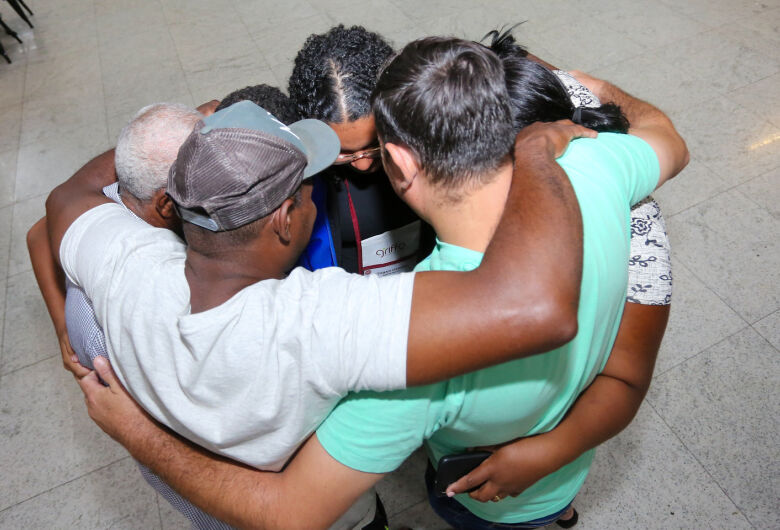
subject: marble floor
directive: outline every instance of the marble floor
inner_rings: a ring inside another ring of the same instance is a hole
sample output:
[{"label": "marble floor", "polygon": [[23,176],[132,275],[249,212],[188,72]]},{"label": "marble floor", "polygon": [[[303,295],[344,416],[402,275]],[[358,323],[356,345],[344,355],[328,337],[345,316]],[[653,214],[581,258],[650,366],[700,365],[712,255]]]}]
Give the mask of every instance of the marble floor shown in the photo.
[{"label": "marble floor", "polygon": [[[361,24],[387,35],[397,46],[422,35],[449,34],[477,39],[496,26],[525,20],[516,35],[537,55],[558,66],[588,70],[667,110],[688,142],[692,161],[685,171],[656,195],[667,218],[674,253],[675,294],[672,315],[650,391],[633,425],[599,449],[593,469],[576,503],[581,515],[580,528],[780,528],[780,398],[780,243],[780,0],[501,0],[480,2],[463,0],[286,0],[27,0],[35,13],[32,31],[2,2],[0,14],[22,36],[23,46],[0,34],[14,64],[0,64],[0,331],[0,528],[186,528],[188,523],[145,484],[125,451],[106,436],[87,417],[79,388],[61,366],[56,339],[35,283],[25,245],[25,232],[42,214],[46,193],[92,156],[113,145],[123,123],[141,106],[155,101],[178,101],[193,105],[260,81],[285,87],[294,54],[307,35],[338,23]],[[444,528],[424,502],[421,453],[379,486],[394,527]]]}]

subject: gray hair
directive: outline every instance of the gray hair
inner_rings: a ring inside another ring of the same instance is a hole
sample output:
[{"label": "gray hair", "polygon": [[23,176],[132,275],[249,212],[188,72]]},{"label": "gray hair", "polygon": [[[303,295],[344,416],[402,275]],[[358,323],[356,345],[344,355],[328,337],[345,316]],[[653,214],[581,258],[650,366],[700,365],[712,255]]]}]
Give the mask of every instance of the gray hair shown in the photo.
[{"label": "gray hair", "polygon": [[115,153],[115,166],[120,188],[142,201],[150,200],[156,191],[167,186],[168,172],[178,153],[179,148],[192,131],[195,125],[203,116],[198,112],[182,104],[159,103],[143,107],[120,132]]}]

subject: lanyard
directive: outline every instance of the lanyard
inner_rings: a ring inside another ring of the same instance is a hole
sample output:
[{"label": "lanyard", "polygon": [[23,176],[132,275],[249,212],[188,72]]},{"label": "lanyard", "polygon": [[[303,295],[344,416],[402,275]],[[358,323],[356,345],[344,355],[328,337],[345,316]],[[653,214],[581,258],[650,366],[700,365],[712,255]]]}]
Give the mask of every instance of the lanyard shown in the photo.
[{"label": "lanyard", "polygon": [[344,182],[347,195],[351,219],[355,237],[357,253],[358,269],[358,274],[363,275],[364,273],[363,269],[362,246],[362,242],[360,234],[358,219],[351,194],[348,181],[345,178]]}]

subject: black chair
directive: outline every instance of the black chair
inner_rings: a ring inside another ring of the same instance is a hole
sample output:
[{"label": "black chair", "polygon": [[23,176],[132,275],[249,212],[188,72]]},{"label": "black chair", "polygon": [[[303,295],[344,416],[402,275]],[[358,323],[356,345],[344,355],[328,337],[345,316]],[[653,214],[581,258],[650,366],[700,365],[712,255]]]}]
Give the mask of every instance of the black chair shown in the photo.
[{"label": "black chair", "polygon": [[[19,37],[17,33],[4,23],[0,14],[0,26],[4,29],[7,34],[11,36],[20,43],[22,43],[22,41]],[[0,55],[10,64],[12,62],[6,53],[4,46],[0,42]]]},{"label": "black chair", "polygon": [[29,8],[24,2],[23,0],[6,0],[15,12],[32,28],[34,27],[33,25],[25,13],[24,8],[32,15],[33,15],[32,11]]},{"label": "black chair", "polygon": [[5,30],[6,34],[7,34],[11,36],[20,43],[24,42],[19,38],[19,37],[17,33],[4,23],[2,19],[2,15],[0,15],[0,26]]}]

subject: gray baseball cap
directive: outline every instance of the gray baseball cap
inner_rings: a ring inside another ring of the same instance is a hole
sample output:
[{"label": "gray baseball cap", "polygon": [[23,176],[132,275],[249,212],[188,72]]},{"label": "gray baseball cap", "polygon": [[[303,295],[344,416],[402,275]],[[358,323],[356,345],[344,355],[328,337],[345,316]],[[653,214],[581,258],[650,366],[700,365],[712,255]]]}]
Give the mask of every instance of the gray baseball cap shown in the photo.
[{"label": "gray baseball cap", "polygon": [[174,201],[183,220],[213,231],[233,230],[270,214],[297,190],[303,181],[331,165],[340,152],[340,142],[334,131],[323,122],[311,119],[302,120],[286,126],[264,109],[249,101],[241,101],[217,112],[199,122],[180,148],[177,158],[169,172],[167,192]]}]

